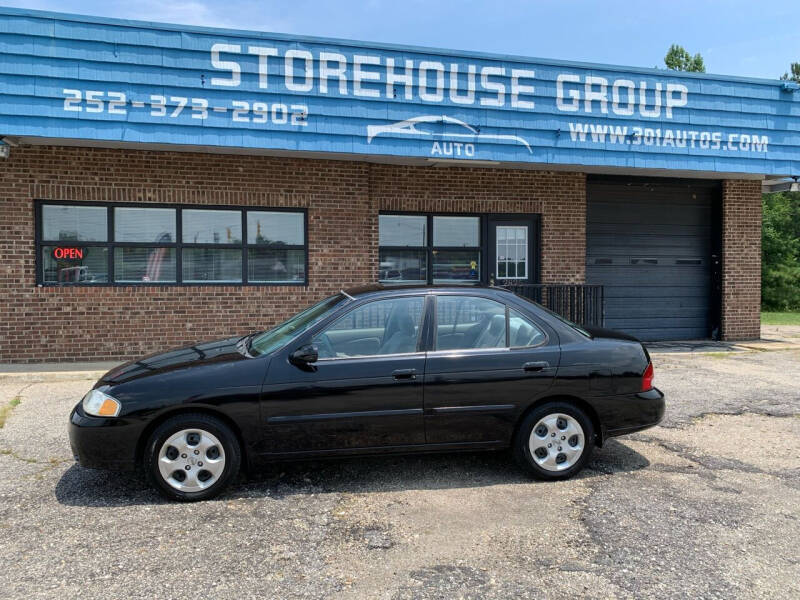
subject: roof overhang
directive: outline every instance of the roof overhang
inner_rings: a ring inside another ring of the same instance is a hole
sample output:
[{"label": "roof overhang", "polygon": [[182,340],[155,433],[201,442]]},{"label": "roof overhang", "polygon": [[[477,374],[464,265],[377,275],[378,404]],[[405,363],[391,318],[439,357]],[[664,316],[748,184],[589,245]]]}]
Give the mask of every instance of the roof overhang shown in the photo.
[{"label": "roof overhang", "polygon": [[564,170],[597,173],[634,173],[718,178],[800,175],[800,86],[790,82],[585,63],[483,53],[111,19],[0,7],[0,89],[0,135],[15,136],[25,143],[119,147],[308,157],[439,166],[471,165],[491,168]]},{"label": "roof overhang", "polygon": [[763,180],[765,175],[735,172],[648,168],[604,167],[581,164],[557,164],[499,161],[490,161],[471,159],[446,159],[384,155],[365,155],[346,153],[293,151],[250,148],[125,142],[33,137],[0,137],[0,144],[5,141],[11,147],[24,146],[88,147],[93,148],[138,150],[143,151],[194,153],[204,154],[261,156],[303,159],[363,162],[367,163],[439,168],[479,168],[505,170],[525,170],[580,173],[596,175],[624,175],[650,177],[664,177],[713,180],[730,179]]},{"label": "roof overhang", "polygon": [[762,193],[788,192],[800,192],[800,183],[798,183],[798,177],[786,178],[777,178],[772,177],[768,178],[765,178],[762,183]]}]

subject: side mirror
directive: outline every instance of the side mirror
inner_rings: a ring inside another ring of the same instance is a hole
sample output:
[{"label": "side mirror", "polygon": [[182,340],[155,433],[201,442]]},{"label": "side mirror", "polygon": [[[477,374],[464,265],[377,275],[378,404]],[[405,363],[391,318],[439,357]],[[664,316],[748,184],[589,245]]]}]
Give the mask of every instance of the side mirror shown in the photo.
[{"label": "side mirror", "polygon": [[317,345],[309,344],[301,347],[293,352],[289,356],[289,361],[296,366],[306,367],[317,361],[319,357]]}]

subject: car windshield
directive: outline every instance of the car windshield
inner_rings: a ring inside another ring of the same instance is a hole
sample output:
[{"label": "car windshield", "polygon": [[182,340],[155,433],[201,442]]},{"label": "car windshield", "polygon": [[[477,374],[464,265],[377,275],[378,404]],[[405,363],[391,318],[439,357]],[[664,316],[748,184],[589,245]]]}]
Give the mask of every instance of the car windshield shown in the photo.
[{"label": "car windshield", "polygon": [[256,355],[269,353],[283,346],[293,337],[309,328],[329,314],[343,302],[347,300],[346,295],[338,294],[322,301],[299,313],[272,329],[255,335],[251,340],[248,348],[251,354]]}]

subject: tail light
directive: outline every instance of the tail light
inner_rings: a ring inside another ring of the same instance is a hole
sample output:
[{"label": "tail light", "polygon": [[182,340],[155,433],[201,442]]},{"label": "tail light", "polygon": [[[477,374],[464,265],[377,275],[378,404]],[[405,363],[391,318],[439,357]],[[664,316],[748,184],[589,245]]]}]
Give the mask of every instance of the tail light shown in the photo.
[{"label": "tail light", "polygon": [[643,374],[642,378],[641,391],[648,391],[653,388],[654,371],[652,362],[649,362]]}]

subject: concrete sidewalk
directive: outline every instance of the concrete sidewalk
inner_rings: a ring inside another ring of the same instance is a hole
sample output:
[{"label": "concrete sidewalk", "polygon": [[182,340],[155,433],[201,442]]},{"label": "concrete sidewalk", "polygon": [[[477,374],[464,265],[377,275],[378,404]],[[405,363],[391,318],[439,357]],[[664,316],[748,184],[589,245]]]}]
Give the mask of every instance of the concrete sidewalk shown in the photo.
[{"label": "concrete sidewalk", "polygon": [[651,353],[709,353],[766,351],[800,349],[800,326],[762,326],[760,339],[734,342],[706,340],[670,341],[662,342],[647,342],[646,346]]},{"label": "concrete sidewalk", "polygon": [[121,361],[99,361],[95,362],[70,362],[14,363],[0,363],[0,379],[9,377],[16,378],[26,378],[55,380],[78,379],[97,379],[111,369],[121,364]]}]

